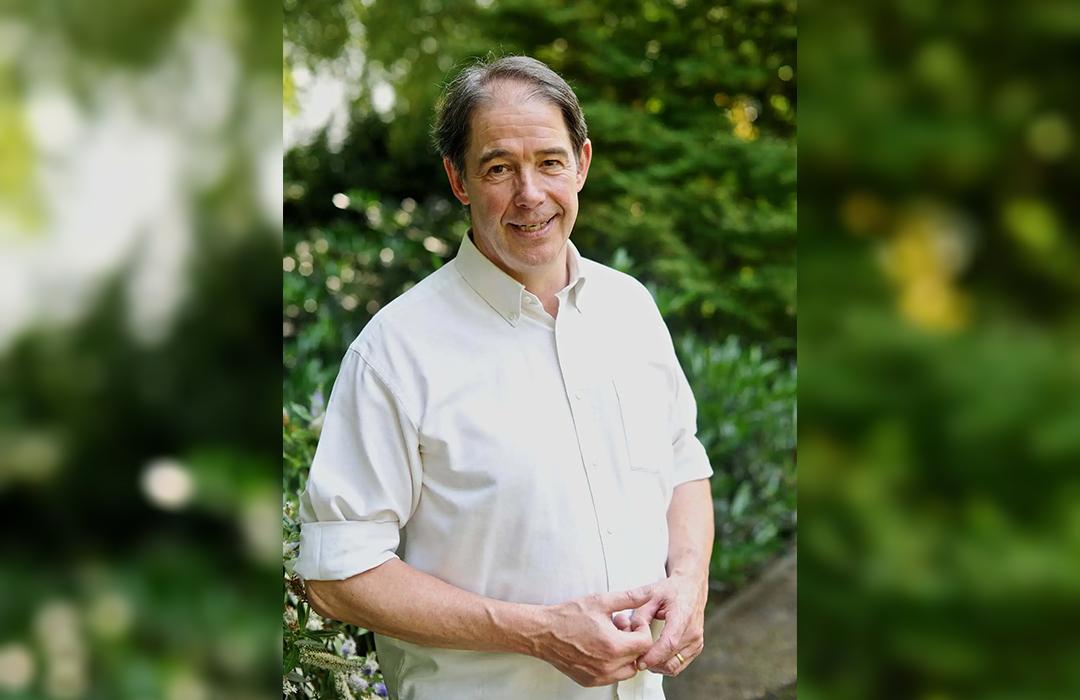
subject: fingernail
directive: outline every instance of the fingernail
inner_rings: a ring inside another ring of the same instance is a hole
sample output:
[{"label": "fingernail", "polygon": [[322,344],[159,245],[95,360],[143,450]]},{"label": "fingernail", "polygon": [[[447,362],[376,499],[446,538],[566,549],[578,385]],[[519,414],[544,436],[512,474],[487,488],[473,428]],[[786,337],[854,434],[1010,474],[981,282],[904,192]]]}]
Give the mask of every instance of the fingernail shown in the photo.
[{"label": "fingernail", "polygon": [[639,671],[641,670],[645,670],[647,666],[647,665],[644,661],[640,661],[637,663],[637,667]]}]

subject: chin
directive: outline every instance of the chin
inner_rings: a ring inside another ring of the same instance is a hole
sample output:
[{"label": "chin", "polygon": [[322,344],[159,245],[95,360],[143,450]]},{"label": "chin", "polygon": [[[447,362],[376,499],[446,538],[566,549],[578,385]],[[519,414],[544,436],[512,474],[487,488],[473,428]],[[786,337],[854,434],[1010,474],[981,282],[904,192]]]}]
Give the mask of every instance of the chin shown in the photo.
[{"label": "chin", "polygon": [[514,256],[522,265],[533,268],[545,266],[557,258],[566,240],[552,234],[539,245],[517,249]]}]

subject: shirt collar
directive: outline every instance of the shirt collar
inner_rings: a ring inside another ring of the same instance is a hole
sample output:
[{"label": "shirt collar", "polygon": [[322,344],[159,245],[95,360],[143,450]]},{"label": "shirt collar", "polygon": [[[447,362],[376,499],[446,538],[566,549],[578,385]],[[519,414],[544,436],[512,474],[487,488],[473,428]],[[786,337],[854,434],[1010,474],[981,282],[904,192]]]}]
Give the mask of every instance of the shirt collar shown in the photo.
[{"label": "shirt collar", "polygon": [[[512,325],[516,325],[521,315],[521,307],[525,292],[525,286],[508,275],[481,253],[472,240],[470,230],[462,239],[458,254],[455,259],[455,265],[466,282],[475,291],[496,311]],[[567,240],[567,262],[571,304],[581,313],[581,295],[585,280],[581,263],[581,257],[573,243]]]}]

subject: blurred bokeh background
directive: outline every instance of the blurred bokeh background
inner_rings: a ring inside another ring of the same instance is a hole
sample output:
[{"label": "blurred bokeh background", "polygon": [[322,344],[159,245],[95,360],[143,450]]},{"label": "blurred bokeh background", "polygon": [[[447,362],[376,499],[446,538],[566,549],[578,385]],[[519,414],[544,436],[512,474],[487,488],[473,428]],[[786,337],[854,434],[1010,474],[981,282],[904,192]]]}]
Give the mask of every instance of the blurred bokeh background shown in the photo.
[{"label": "blurred bokeh background", "polygon": [[277,693],[280,657],[278,365],[279,264],[281,244],[280,9],[252,1],[5,2],[0,13],[0,505],[6,524],[0,539],[0,696],[15,698],[166,698],[172,700],[267,697]]},{"label": "blurred bokeh background", "polygon": [[[527,53],[546,62],[570,82],[582,102],[594,147],[594,158],[573,237],[582,254],[631,273],[649,285],[665,317],[698,400],[700,436],[713,460],[717,537],[711,572],[714,603],[739,590],[776,557],[795,548],[795,478],[795,2],[747,1],[724,3],[677,0],[542,2],[519,0],[431,0],[339,2],[314,0],[285,2],[285,229],[283,314],[286,576],[298,534],[296,511],[327,398],[345,348],[378,309],[454,256],[468,223],[465,212],[451,196],[439,158],[429,144],[429,128],[440,86],[468,61],[487,54]],[[285,600],[285,690],[314,696],[335,686],[367,698],[377,692],[378,674],[369,663],[370,638],[360,630],[317,619],[293,591]]]},{"label": "blurred bokeh background", "polygon": [[[670,323],[702,409],[701,429],[717,472],[718,541],[712,584],[719,601],[794,542],[795,150],[796,68],[802,86],[799,356],[801,403],[801,693],[807,698],[1071,698],[1080,694],[1076,631],[1080,616],[1080,359],[1076,62],[1080,20],[1074,1],[1050,0],[993,7],[968,1],[896,0],[854,6],[813,0],[800,6],[801,64],[795,62],[794,2],[657,0],[535,3],[521,1],[285,2],[284,71],[278,75],[282,11],[250,1],[9,2],[0,13],[0,502],[9,524],[0,537],[0,696],[18,698],[243,698],[277,694],[281,656],[278,507],[284,505],[286,572],[295,535],[294,508],[327,393],[345,345],[381,305],[450,257],[465,226],[425,138],[437,87],[461,60],[493,50],[536,54],[569,78],[584,102],[597,152],[574,238],[585,253],[648,281]],[[313,620],[293,591],[284,593],[285,671],[305,656],[298,692],[322,693],[339,658],[348,693],[378,694],[378,675],[361,632]],[[284,340],[284,503],[278,497],[279,338]],[[281,98],[286,106],[284,190],[280,175]]]},{"label": "blurred bokeh background", "polygon": [[799,358],[800,372],[800,696],[812,698],[1064,698],[1080,696],[1080,480],[1080,277],[1077,234],[1080,175],[1075,69],[1080,53],[1080,5],[1054,0],[1006,5],[910,0],[858,4],[811,1],[800,6],[800,134]]}]

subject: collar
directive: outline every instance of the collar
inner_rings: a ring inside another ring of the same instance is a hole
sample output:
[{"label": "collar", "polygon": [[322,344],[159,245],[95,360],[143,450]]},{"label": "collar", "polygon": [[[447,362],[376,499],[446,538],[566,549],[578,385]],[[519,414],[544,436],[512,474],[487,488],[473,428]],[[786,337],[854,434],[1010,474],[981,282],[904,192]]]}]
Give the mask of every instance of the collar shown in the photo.
[{"label": "collar", "polygon": [[[472,240],[471,229],[463,236],[459,251],[453,263],[467,284],[511,325],[516,326],[521,316],[521,309],[525,293],[525,286],[508,275],[480,252]],[[567,263],[569,283],[563,291],[567,291],[572,306],[582,313],[582,293],[585,283],[581,262],[582,258],[572,242],[567,241]]]}]

